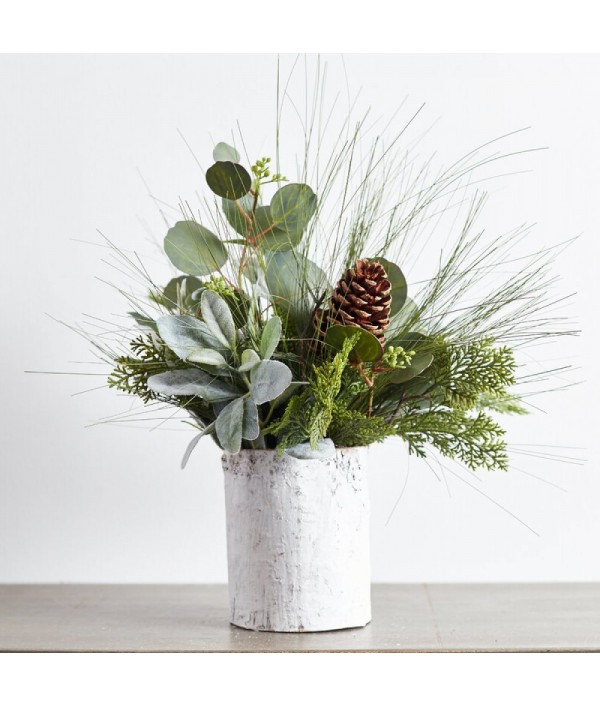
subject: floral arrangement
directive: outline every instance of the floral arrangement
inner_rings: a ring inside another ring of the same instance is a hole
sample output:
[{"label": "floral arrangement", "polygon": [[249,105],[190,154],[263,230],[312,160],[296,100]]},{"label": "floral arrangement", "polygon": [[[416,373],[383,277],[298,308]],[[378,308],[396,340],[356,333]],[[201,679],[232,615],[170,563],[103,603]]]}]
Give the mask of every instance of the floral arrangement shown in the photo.
[{"label": "floral arrangement", "polygon": [[[548,274],[552,251],[514,259],[511,248],[524,233],[521,229],[487,242],[483,232],[473,233],[474,224],[487,195],[475,192],[470,199],[464,224],[446,251],[427,253],[427,241],[417,242],[419,227],[434,215],[443,198],[456,192],[460,179],[499,157],[496,153],[482,158],[477,150],[426,182],[424,171],[408,171],[406,155],[394,162],[393,150],[374,141],[367,153],[356,154],[361,124],[331,154],[322,172],[311,171],[307,157],[296,182],[280,174],[279,143],[276,159],[243,160],[237,149],[221,141],[213,150],[214,163],[204,174],[209,195],[202,218],[186,206],[164,238],[164,252],[179,273],[164,286],[154,284],[139,261],[122,254],[123,261],[148,285],[146,302],[135,299],[131,314],[139,328],[124,351],[102,350],[113,366],[108,386],[139,397],[147,405],[172,405],[186,412],[197,431],[184,456],[183,465],[202,436],[210,436],[227,454],[246,449],[271,449],[303,458],[322,457],[340,447],[365,446],[392,436],[403,438],[410,452],[424,457],[432,448],[472,469],[507,469],[508,459],[504,432],[497,415],[526,413],[525,395],[516,391],[519,380],[515,349],[567,333],[549,313]],[[413,249],[437,264],[432,277],[411,289],[403,272],[405,253]],[[507,263],[519,260],[519,268],[503,276]]]}]

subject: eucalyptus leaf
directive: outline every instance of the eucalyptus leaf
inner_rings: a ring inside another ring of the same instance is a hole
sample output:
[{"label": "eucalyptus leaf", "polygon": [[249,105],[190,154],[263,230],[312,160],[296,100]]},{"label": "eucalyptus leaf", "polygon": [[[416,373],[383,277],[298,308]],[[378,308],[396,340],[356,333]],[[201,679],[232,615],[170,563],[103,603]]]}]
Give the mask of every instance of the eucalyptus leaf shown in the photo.
[{"label": "eucalyptus leaf", "polygon": [[238,368],[239,372],[248,372],[255,368],[261,362],[261,358],[259,356],[254,350],[250,349],[246,349],[242,352],[241,359],[241,364]]},{"label": "eucalyptus leaf", "polygon": [[191,353],[188,357],[188,361],[195,363],[220,367],[227,367],[227,362],[223,356],[216,350],[209,348],[198,348]]},{"label": "eucalyptus leaf", "polygon": [[194,436],[192,440],[190,441],[182,458],[181,465],[181,469],[185,468],[190,457],[200,439],[207,435],[212,433],[216,424],[212,423],[204,428],[201,432]]},{"label": "eucalyptus leaf", "polygon": [[228,404],[221,412],[217,418],[215,424],[215,430],[219,441],[223,449],[228,452],[234,454],[239,452],[241,448],[243,428],[244,406],[244,401],[242,397],[239,397]]},{"label": "eucalyptus leaf", "polygon": [[197,396],[210,403],[232,399],[240,395],[240,391],[225,381],[220,380],[197,368],[187,368],[160,373],[149,377],[147,386],[156,393],[167,396]]},{"label": "eucalyptus leaf", "polygon": [[248,218],[253,206],[254,198],[251,194],[243,195],[239,200],[222,199],[222,209],[227,221],[240,235],[247,236],[249,229],[249,223]]},{"label": "eucalyptus leaf", "polygon": [[228,257],[226,248],[216,235],[206,228],[193,221],[179,221],[169,230],[164,241],[164,250],[171,261],[180,271],[193,275],[207,275],[222,268]]},{"label": "eucalyptus leaf", "polygon": [[278,190],[272,198],[270,206],[270,216],[275,226],[292,234],[297,235],[302,233],[317,210],[317,198],[309,185],[293,183],[286,185]]},{"label": "eucalyptus leaf", "polygon": [[350,338],[359,334],[358,340],[354,346],[350,355],[350,360],[357,363],[364,362],[374,362],[380,359],[383,354],[383,349],[378,339],[372,334],[363,329],[355,326],[333,325],[327,329],[325,337],[325,343],[337,350],[341,350],[345,341]]},{"label": "eucalyptus leaf", "polygon": [[391,335],[404,333],[408,330],[414,331],[418,323],[419,313],[419,308],[415,302],[410,298],[407,298],[401,310],[391,318],[389,329]]},{"label": "eucalyptus leaf", "polygon": [[278,361],[267,360],[261,362],[258,366],[251,371],[251,396],[256,404],[260,404],[273,400],[283,393],[292,381],[292,375],[291,371],[285,364]]},{"label": "eucalyptus leaf", "polygon": [[407,299],[407,282],[404,275],[398,265],[382,257],[376,257],[371,259],[380,263],[385,269],[387,275],[392,287],[391,292],[391,316],[397,314],[403,307]]},{"label": "eucalyptus leaf", "polygon": [[316,448],[312,448],[309,442],[304,442],[285,449],[286,454],[295,458],[305,460],[324,459],[333,457],[336,451],[334,443],[330,438],[325,438],[320,440]]},{"label": "eucalyptus leaf", "polygon": [[242,432],[242,438],[248,440],[254,440],[259,436],[260,432],[258,413],[257,405],[250,398],[244,398]]},{"label": "eucalyptus leaf", "polygon": [[227,304],[216,292],[209,290],[204,290],[201,297],[201,314],[203,320],[215,338],[223,345],[228,348],[234,348],[236,340],[236,329],[232,314]]},{"label": "eucalyptus leaf", "polygon": [[236,200],[247,194],[250,190],[252,181],[250,176],[246,169],[239,164],[229,161],[218,161],[208,169],[206,173],[206,180],[208,185],[213,192],[220,197],[232,200]]},{"label": "eucalyptus leaf", "polygon": [[224,347],[220,342],[211,332],[207,324],[191,316],[165,315],[157,320],[157,328],[162,339],[171,350],[182,360],[187,360],[189,355],[199,348],[223,349]]},{"label": "eucalyptus leaf", "polygon": [[265,282],[272,301],[279,313],[283,314],[286,330],[289,324],[300,337],[306,337],[312,325],[312,315],[317,301],[330,289],[330,285],[324,272],[314,262],[291,250],[284,252],[274,252],[267,258],[265,270]]},{"label": "eucalyptus leaf", "polygon": [[213,148],[213,158],[215,162],[224,161],[228,161],[236,163],[240,162],[240,154],[236,148],[224,142],[220,142]]},{"label": "eucalyptus leaf", "polygon": [[300,243],[302,236],[302,230],[289,231],[277,225],[276,225],[269,206],[260,206],[255,210],[254,221],[253,236],[256,240],[257,244],[264,249],[275,251],[283,251],[291,249]]},{"label": "eucalyptus leaf", "polygon": [[263,329],[259,349],[260,357],[266,360],[271,358],[277,347],[280,341],[282,330],[281,318],[274,316],[268,320]]}]

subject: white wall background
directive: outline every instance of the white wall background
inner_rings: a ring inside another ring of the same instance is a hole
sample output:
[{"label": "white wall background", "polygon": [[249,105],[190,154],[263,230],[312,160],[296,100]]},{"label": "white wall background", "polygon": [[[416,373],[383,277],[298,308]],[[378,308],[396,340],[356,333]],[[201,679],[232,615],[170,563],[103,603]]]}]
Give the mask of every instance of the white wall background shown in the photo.
[{"label": "white wall background", "polygon": [[[0,198],[2,218],[1,297],[2,306],[0,462],[0,581],[215,582],[226,581],[223,494],[218,449],[206,441],[184,472],[178,463],[191,433],[183,426],[148,433],[148,425],[84,425],[123,410],[126,401],[105,390],[75,394],[103,383],[101,377],[27,375],[24,370],[71,371],[90,358],[86,343],[47,317],[45,312],[68,322],[81,321],[85,313],[102,317],[126,311],[126,303],[94,277],[123,279],[100,262],[104,249],[78,241],[96,241],[97,228],[125,249],[137,249],[154,268],[161,258],[149,241],[148,230],[160,240],[165,228],[136,170],[140,169],[155,195],[172,205],[202,189],[203,176],[177,132],[179,128],[202,161],[208,164],[213,140],[226,139],[238,119],[260,150],[268,151],[274,124],[275,56],[5,56],[0,59]],[[587,448],[563,452],[589,459],[584,467],[517,455],[511,473],[449,474],[441,481],[422,462],[408,459],[401,443],[391,442],[372,448],[373,578],[378,581],[507,581],[600,580],[600,470],[598,466],[598,282],[600,58],[596,56],[361,55],[344,57],[352,90],[363,87],[362,102],[384,117],[391,114],[407,94],[409,108],[427,102],[423,129],[440,117],[428,139],[445,163],[492,137],[529,124],[534,127],[517,147],[550,146],[518,163],[535,171],[490,185],[494,194],[482,220],[491,230],[536,221],[531,250],[583,232],[584,236],[555,263],[565,290],[579,292],[572,310],[584,335],[541,352],[539,358],[565,360],[581,368],[573,377],[586,384],[539,401],[545,412],[509,424],[511,442]],[[346,92],[341,58],[329,57],[330,82]],[[503,506],[534,529],[534,534],[499,507]]]}]

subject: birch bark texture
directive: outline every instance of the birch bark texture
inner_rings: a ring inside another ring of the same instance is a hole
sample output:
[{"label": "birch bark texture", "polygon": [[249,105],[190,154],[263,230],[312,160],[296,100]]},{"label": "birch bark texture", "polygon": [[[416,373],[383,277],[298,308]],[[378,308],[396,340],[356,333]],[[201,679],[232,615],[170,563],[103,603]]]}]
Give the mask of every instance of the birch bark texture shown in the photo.
[{"label": "birch bark texture", "polygon": [[369,523],[370,516],[367,470],[367,448],[336,449],[335,456],[326,459],[302,460],[264,450],[242,450],[238,455],[223,455],[227,525],[230,623],[243,628],[262,631],[287,632],[322,631],[363,626],[371,621]]}]

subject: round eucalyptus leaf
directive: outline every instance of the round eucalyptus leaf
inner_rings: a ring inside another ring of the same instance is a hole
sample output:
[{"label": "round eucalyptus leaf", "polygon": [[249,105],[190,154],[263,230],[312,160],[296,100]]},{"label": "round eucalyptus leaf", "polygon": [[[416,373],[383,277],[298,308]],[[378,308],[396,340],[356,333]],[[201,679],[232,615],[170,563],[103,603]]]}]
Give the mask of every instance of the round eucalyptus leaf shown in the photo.
[{"label": "round eucalyptus leaf", "polygon": [[212,191],[217,195],[229,200],[236,200],[247,194],[250,189],[252,181],[250,175],[241,165],[228,161],[218,161],[206,171],[206,181]]},{"label": "round eucalyptus leaf", "polygon": [[350,360],[357,363],[364,362],[374,362],[380,359],[383,354],[383,349],[377,338],[369,332],[355,326],[333,325],[326,330],[325,343],[337,350],[341,350],[345,341],[349,338],[355,336],[359,331],[360,335],[350,355]]},{"label": "round eucalyptus leaf", "polygon": [[261,206],[256,209],[253,236],[256,240],[256,244],[267,250],[278,251],[283,251],[291,249],[300,243],[302,236],[302,230],[296,231],[289,231],[277,226],[274,220],[269,206]]},{"label": "round eucalyptus leaf", "polygon": [[312,316],[316,304],[330,288],[326,275],[314,262],[292,250],[271,253],[266,261],[265,272],[265,283],[277,312],[282,315],[284,327],[292,326],[300,337],[306,337],[312,329]]},{"label": "round eucalyptus leaf", "polygon": [[220,269],[228,259],[227,250],[217,236],[201,225],[193,221],[178,221],[168,232],[164,241],[164,250],[171,261],[179,270],[188,274],[204,276]]},{"label": "round eucalyptus leaf", "polygon": [[251,194],[247,194],[236,200],[222,199],[222,209],[226,219],[238,234],[245,236],[249,233],[249,215],[252,209],[254,198]]},{"label": "round eucalyptus leaf", "polygon": [[272,198],[270,206],[270,214],[275,226],[295,236],[301,235],[316,211],[317,205],[317,198],[311,187],[305,184],[292,183],[280,188]]},{"label": "round eucalyptus leaf", "polygon": [[229,161],[237,164],[240,160],[240,154],[236,148],[224,142],[220,142],[213,148],[213,158],[215,162],[224,161]]},{"label": "round eucalyptus leaf", "polygon": [[400,268],[394,263],[382,257],[376,257],[371,259],[381,264],[385,269],[389,280],[392,286],[391,295],[392,295],[391,306],[391,316],[393,316],[401,310],[407,299],[407,282]]}]

